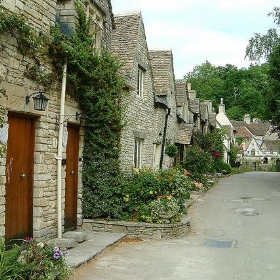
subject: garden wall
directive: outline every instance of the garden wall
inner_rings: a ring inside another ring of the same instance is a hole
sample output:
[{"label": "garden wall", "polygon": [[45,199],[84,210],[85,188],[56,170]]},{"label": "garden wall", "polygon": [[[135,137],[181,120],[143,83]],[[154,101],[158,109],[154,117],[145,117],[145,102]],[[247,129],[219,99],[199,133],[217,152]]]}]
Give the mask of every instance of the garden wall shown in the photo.
[{"label": "garden wall", "polygon": [[94,220],[90,219],[84,219],[83,224],[81,229],[84,231],[106,232],[117,233],[123,233],[132,238],[151,239],[167,239],[186,236],[190,230],[191,226],[191,217],[185,216],[182,221],[177,223],[171,224],[156,224],[137,222],[115,221]]}]

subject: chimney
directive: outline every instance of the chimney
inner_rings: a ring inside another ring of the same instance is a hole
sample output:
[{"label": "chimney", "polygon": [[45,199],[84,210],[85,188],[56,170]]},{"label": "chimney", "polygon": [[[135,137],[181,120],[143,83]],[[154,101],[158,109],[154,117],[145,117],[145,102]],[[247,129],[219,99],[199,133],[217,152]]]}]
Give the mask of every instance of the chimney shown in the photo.
[{"label": "chimney", "polygon": [[221,103],[219,105],[219,113],[221,113],[225,114],[225,105],[223,103],[223,98],[221,98]]},{"label": "chimney", "polygon": [[251,120],[250,122],[250,115],[249,114],[245,114],[244,117],[244,123],[249,124],[250,124]]},{"label": "chimney", "polygon": [[213,112],[212,101],[213,100],[205,100],[204,102],[207,106],[208,108],[208,110],[211,114]]},{"label": "chimney", "polygon": [[191,89],[191,83],[187,83],[187,89],[188,95],[190,100],[196,99],[196,91]]}]

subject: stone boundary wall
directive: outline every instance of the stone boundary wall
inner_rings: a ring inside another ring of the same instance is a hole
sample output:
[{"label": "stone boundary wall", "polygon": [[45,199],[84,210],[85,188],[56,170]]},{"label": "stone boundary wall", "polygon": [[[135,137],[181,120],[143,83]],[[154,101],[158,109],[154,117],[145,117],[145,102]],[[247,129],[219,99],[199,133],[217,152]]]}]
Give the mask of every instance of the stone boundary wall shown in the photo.
[{"label": "stone boundary wall", "polygon": [[182,221],[174,224],[155,224],[140,222],[112,221],[85,219],[83,220],[83,224],[81,230],[86,231],[104,232],[119,233],[123,233],[127,235],[127,237],[145,239],[167,239],[186,236],[190,230],[191,226],[191,217],[185,216]]}]

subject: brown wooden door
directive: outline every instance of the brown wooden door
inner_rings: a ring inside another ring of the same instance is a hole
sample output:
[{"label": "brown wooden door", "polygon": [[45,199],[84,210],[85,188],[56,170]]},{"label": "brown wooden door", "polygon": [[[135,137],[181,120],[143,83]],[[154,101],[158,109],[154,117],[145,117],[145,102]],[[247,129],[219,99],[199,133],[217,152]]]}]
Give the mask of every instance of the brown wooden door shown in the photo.
[{"label": "brown wooden door", "polygon": [[5,236],[6,240],[18,238],[32,237],[33,233],[33,177],[34,155],[34,136],[35,132],[34,119],[20,116],[8,115],[8,122],[9,126],[8,135],[7,155],[6,168],[6,207],[5,211],[6,215],[5,220]]},{"label": "brown wooden door", "polygon": [[74,230],[77,228],[77,203],[78,195],[77,197],[78,187],[78,166],[79,144],[79,127],[75,126],[68,125],[68,136],[66,152],[66,178],[65,201],[65,222],[64,227],[65,231]]}]

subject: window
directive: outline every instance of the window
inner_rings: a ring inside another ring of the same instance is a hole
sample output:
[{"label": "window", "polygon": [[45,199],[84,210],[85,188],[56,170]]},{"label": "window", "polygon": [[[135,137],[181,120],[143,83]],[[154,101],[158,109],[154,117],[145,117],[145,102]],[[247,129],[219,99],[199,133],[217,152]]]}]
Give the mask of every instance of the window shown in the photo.
[{"label": "window", "polygon": [[251,156],[255,156],[255,149],[252,149],[251,152]]},{"label": "window", "polygon": [[142,67],[138,66],[138,74],[137,89],[137,94],[141,97],[143,97],[144,81],[144,69]]},{"label": "window", "polygon": [[137,168],[141,168],[142,162],[142,154],[143,144],[143,140],[138,138],[136,138],[134,142],[134,167]]},{"label": "window", "polygon": [[103,23],[103,19],[102,12],[95,6],[93,6],[87,5],[87,18],[91,20],[89,29],[89,33],[92,34],[92,35],[94,39],[94,43],[93,47],[99,49],[101,48],[102,38]]}]

